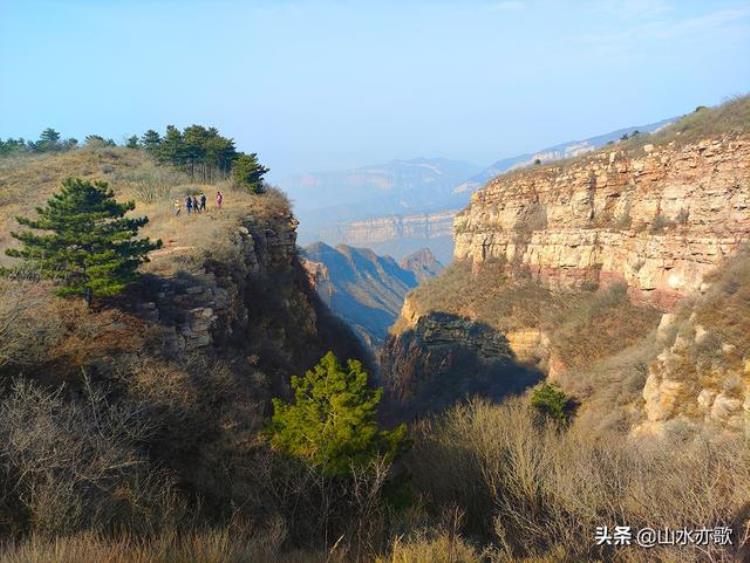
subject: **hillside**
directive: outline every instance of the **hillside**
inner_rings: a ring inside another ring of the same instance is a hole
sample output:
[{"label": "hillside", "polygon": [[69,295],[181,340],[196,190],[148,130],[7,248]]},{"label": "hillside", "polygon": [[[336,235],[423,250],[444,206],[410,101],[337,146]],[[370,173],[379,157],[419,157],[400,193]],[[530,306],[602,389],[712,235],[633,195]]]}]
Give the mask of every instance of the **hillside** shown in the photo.
[{"label": "hillside", "polygon": [[335,248],[319,242],[303,248],[303,262],[320,297],[331,310],[347,322],[370,348],[375,349],[381,345],[388,333],[388,329],[397,317],[403,303],[404,296],[421,281],[437,274],[442,267],[427,250],[409,257],[399,265],[390,256],[379,256],[370,250],[340,245]]},{"label": "hillside", "polygon": [[[499,179],[505,189],[480,191],[456,224],[467,253],[443,272],[428,251],[405,258],[401,264],[367,250],[316,244],[301,257],[296,247],[296,221],[283,194],[273,189],[253,196],[224,184],[194,184],[174,168],[157,166],[138,149],[102,148],[2,161],[2,245],[11,244],[12,214],[28,214],[54,191],[59,180],[71,174],[110,181],[120,199],[135,198],[136,211],[152,217],[146,233],[166,243],[143,268],[143,277],[119,297],[96,300],[90,310],[81,299],[61,299],[33,275],[0,280],[0,561],[393,561],[638,560],[693,561],[739,557],[748,536],[749,452],[739,431],[747,398],[748,315],[746,238],[747,163],[743,133],[710,131],[708,145],[694,140],[683,122],[678,130],[686,143],[622,146],[609,171],[613,181],[584,183],[592,203],[579,212],[578,176],[609,161],[597,155],[518,172]],[[372,418],[409,421],[408,436],[393,459],[379,454],[341,474],[328,474],[309,461],[310,443],[337,446],[345,453],[379,425],[335,427],[366,409],[357,392],[375,407],[382,382],[388,402]],[[354,333],[331,313],[317,294],[352,305],[363,323],[379,319],[370,309],[395,315],[404,293],[416,283],[382,352],[379,379],[366,379],[355,362],[336,372],[319,365],[303,379],[295,379],[330,349],[340,358],[360,358],[373,374],[368,354]],[[603,522],[626,522],[633,526],[724,526],[736,542],[730,545],[633,547],[630,551],[592,541],[592,531]],[[601,188],[625,198],[648,180],[653,200],[668,201],[664,185],[688,185],[691,205],[685,222],[659,221],[639,230],[641,192],[632,199],[632,224],[597,223]],[[574,270],[565,259],[535,270],[537,249],[532,243],[547,227],[567,235],[573,254],[587,231],[598,233],[590,261]],[[693,253],[644,265],[656,281],[652,290],[622,267],[627,245],[608,247],[608,232],[657,250],[696,240]],[[290,399],[308,406],[306,423],[322,432],[304,434],[300,454],[278,447],[275,398]],[[226,207],[197,215],[174,215],[173,201],[192,192],[223,190]],[[558,382],[565,398],[565,419],[553,418],[526,391],[546,378]],[[677,270],[689,283],[666,292],[658,268]],[[664,170],[637,175],[640,164],[662,155]],[[574,223],[595,210],[590,226],[559,226],[563,208]],[[517,208],[513,233],[492,222]],[[527,182],[542,188],[527,206]],[[726,262],[708,252],[715,247],[728,255]]]},{"label": "hillside", "polygon": [[[12,537],[34,531],[52,536],[95,529],[160,530],[187,522],[186,517],[219,524],[234,516],[233,507],[243,504],[249,516],[274,505],[266,474],[271,453],[260,439],[271,398],[288,396],[290,375],[305,372],[330,349],[343,358],[369,359],[355,335],[320,302],[297,258],[295,222],[284,195],[273,190],[256,196],[215,185],[195,185],[170,168],[156,167],[141,151],[119,148],[77,150],[63,154],[0,161],[2,188],[0,241],[7,246],[14,213],[25,213],[51,195],[60,178],[75,174],[110,181],[119,198],[136,197],[136,212],[149,214],[148,235],[161,237],[166,244],[145,267],[144,277],[121,296],[96,301],[90,311],[81,299],[54,298],[49,284],[26,279],[0,279],[0,456],[5,460],[0,468],[0,536]],[[195,190],[214,190],[225,189],[225,207],[190,216],[173,216],[173,200]]]},{"label": "hillside", "polygon": [[[662,432],[671,419],[704,420],[735,429],[743,416],[741,397],[747,397],[745,364],[733,357],[743,345],[730,329],[710,329],[695,319],[682,329],[687,335],[672,344],[674,350],[662,354],[653,337],[661,318],[662,334],[673,312],[683,319],[691,298],[710,295],[712,279],[725,270],[739,286],[741,265],[729,266],[744,242],[750,240],[750,98],[743,98],[714,109],[702,109],[647,139],[637,139],[579,157],[500,175],[471,197],[473,202],[454,219],[456,264],[409,295],[382,357],[384,375],[398,397],[405,381],[439,377],[453,365],[442,360],[417,366],[407,350],[421,349],[420,358],[462,350],[473,340],[465,335],[479,324],[495,331],[509,343],[505,354],[514,364],[537,368],[582,396],[612,396],[623,384],[631,387],[615,400],[618,409],[593,401],[614,427]],[[670,383],[685,366],[675,367],[684,338],[711,343],[712,350],[731,350],[713,357],[710,369],[692,352],[688,353],[692,383]],[[461,332],[452,327],[438,344],[432,342],[443,323],[434,319],[447,313],[463,321]],[[513,371],[499,369],[497,377],[506,377],[509,389],[514,387]],[[468,351],[482,359],[473,343]],[[727,395],[720,390],[727,385],[733,390]]]}]

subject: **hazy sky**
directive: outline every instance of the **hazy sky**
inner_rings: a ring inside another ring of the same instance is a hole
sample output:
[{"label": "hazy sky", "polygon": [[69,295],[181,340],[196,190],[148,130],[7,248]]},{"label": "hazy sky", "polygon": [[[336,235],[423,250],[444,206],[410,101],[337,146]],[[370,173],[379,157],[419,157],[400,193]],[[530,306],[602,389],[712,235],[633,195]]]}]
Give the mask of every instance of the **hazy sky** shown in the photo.
[{"label": "hazy sky", "polygon": [[499,158],[690,111],[699,104],[712,105],[731,95],[750,91],[750,1],[611,0],[566,2],[525,0],[460,2],[394,1],[361,2],[133,0],[0,0],[0,136],[36,137],[46,125],[80,139],[92,132],[121,141],[125,136],[172,123],[181,127],[195,123],[215,126],[236,139],[239,149],[258,152],[276,179],[293,172],[341,168],[400,158],[439,156],[487,164]]}]

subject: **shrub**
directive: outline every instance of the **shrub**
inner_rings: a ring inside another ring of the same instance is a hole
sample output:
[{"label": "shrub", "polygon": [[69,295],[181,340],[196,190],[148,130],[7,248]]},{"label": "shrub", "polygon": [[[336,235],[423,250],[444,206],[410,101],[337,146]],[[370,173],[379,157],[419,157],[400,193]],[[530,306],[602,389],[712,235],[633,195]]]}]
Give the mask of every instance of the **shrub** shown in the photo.
[{"label": "shrub", "polygon": [[382,396],[382,389],[375,390],[368,386],[367,375],[359,361],[349,360],[345,370],[333,354],[329,351],[316,366],[302,377],[293,376],[291,383],[294,394],[294,401],[290,405],[277,398],[273,400],[274,413],[272,420],[272,444],[284,452],[304,460],[330,475],[351,473],[353,467],[365,465],[382,454],[392,459],[402,446],[405,427],[400,427],[392,431],[384,431],[379,428],[376,419],[376,410]]},{"label": "shrub", "polygon": [[532,407],[517,397],[497,406],[481,400],[458,406],[416,432],[413,449],[403,461],[413,478],[414,487],[423,492],[425,505],[438,514],[458,507],[466,511],[465,526],[458,531],[497,546],[504,560],[551,558],[556,561],[612,560],[616,555],[609,546],[595,546],[592,540],[595,527],[623,522],[635,529],[643,527],[699,528],[734,524],[734,546],[662,546],[645,552],[633,545],[631,552],[617,552],[628,561],[654,560],[681,561],[729,560],[748,536],[746,507],[750,499],[750,453],[741,436],[704,435],[682,440],[674,437],[636,440],[615,432],[602,436],[575,420],[567,432],[560,433],[552,426],[539,424]]},{"label": "shrub", "polygon": [[666,217],[658,213],[654,219],[651,224],[649,230],[650,234],[658,234],[663,232],[670,227],[674,225],[674,222],[670,220]]},{"label": "shrub", "polygon": [[558,424],[562,425],[567,424],[575,403],[561,390],[557,384],[553,383],[544,382],[533,389],[530,400],[532,406],[541,414]]},{"label": "shrub", "polygon": [[105,394],[87,380],[83,396],[66,400],[63,388],[49,392],[29,382],[17,379],[10,393],[0,404],[0,522],[18,527],[12,531],[29,531],[43,535],[65,534],[90,529],[109,531],[125,526],[134,532],[149,532],[174,523],[181,518],[183,508],[167,475],[150,465],[140,446],[151,432],[142,415],[145,405],[122,402],[115,405],[109,403]]}]

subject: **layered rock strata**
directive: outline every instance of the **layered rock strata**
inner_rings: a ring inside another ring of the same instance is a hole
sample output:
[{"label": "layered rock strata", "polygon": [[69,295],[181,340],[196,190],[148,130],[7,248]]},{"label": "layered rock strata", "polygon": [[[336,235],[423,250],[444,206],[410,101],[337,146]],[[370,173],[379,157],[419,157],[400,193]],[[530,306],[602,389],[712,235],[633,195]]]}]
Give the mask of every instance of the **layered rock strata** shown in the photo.
[{"label": "layered rock strata", "polygon": [[478,268],[487,260],[500,258],[556,289],[625,282],[633,298],[669,308],[681,297],[699,289],[704,276],[750,237],[750,137],[720,137],[680,146],[673,142],[663,146],[646,145],[640,149],[603,151],[574,161],[530,169],[498,177],[472,196],[471,204],[454,219],[456,260],[470,259]]}]

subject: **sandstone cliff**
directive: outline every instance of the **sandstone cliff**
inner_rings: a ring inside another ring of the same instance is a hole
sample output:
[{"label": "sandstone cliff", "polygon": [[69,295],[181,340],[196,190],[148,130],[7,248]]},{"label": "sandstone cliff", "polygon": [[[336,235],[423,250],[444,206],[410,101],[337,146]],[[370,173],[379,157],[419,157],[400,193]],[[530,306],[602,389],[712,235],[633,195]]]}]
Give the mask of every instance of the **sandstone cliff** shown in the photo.
[{"label": "sandstone cliff", "polygon": [[336,223],[336,217],[331,217],[325,227],[320,229],[320,238],[324,240],[372,249],[380,254],[393,256],[398,259],[427,246],[441,262],[447,263],[451,260],[453,252],[452,225],[457,209],[439,212],[415,214],[395,214],[377,218],[357,220]]},{"label": "sandstone cliff", "polygon": [[[579,414],[596,428],[611,427],[638,432],[662,432],[678,421],[709,424],[735,431],[742,427],[747,407],[747,339],[738,328],[747,310],[742,296],[750,282],[733,260],[750,237],[750,103],[747,98],[686,118],[655,136],[624,142],[571,160],[530,167],[497,177],[472,196],[471,204],[454,219],[455,264],[442,275],[409,294],[382,356],[384,382],[402,396],[402,382],[416,380],[415,388],[424,389],[451,368],[436,352],[451,347],[481,357],[481,345],[453,331],[436,329],[441,314],[449,313],[469,326],[478,322],[498,332],[508,344],[503,356],[512,365],[540,369],[583,402]],[[417,349],[431,362],[415,367],[412,350]],[[430,333],[454,334],[436,345]],[[725,270],[735,272],[730,282],[715,277]],[[702,318],[700,311],[715,311],[713,320]],[[513,371],[499,372],[513,384]]]},{"label": "sandstone cliff", "polygon": [[621,281],[626,283],[634,298],[670,307],[682,296],[699,289],[704,275],[737,249],[750,235],[750,136],[713,137],[680,147],[674,142],[664,146],[647,145],[631,151],[606,150],[574,162],[550,166],[499,177],[475,194],[469,207],[455,218],[456,260],[468,259],[477,266],[492,258],[502,258],[553,288],[574,288],[586,283],[597,285]]}]

